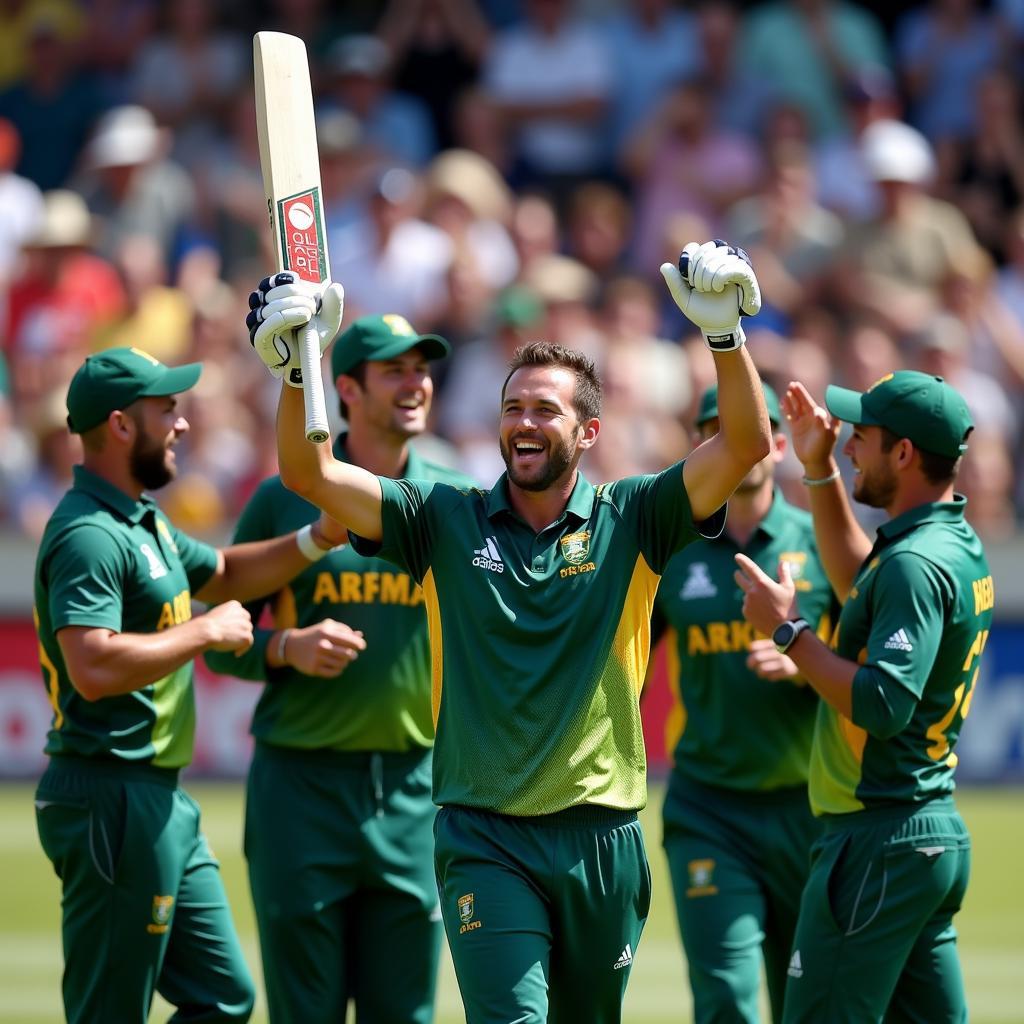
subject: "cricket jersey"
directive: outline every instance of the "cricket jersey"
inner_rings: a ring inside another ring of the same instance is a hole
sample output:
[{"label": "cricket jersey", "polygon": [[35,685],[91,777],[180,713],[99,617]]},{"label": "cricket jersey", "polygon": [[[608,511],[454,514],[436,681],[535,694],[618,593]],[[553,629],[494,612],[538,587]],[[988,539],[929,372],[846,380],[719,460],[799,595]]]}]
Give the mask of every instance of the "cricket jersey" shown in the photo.
[{"label": "cricket jersey", "polygon": [[841,814],[884,805],[915,803],[953,792],[954,749],[978,679],[980,658],[991,628],[994,594],[991,574],[979,538],[963,518],[967,500],[957,494],[952,502],[920,505],[880,526],[874,547],[858,572],[830,643],[839,656],[860,664],[852,684],[852,722],[823,701],[819,705],[811,757],[810,796],[814,813]]},{"label": "cricket jersey", "polygon": [[674,772],[680,777],[715,786],[745,791],[768,790],[806,784],[818,698],[804,681],[765,680],[745,666],[752,640],[761,636],[742,616],[743,594],[734,580],[736,553],[743,552],[775,580],[782,562],[788,564],[795,586],[799,612],[826,642],[831,633],[832,593],[817,553],[812,517],[786,502],[777,489],[767,514],[742,547],[726,532],[716,539],[693,543],[670,560],[657,595],[654,630],[668,629],[668,674],[674,702],[666,723],[666,747],[674,756]]},{"label": "cricket jersey", "polygon": [[217,569],[218,551],[177,531],[147,494],[136,500],[81,465],[74,467],[73,486],[61,500],[46,526],[37,558],[34,587],[34,612],[43,677],[54,712],[44,752],[149,763],[159,767],[177,769],[189,763],[192,754],[195,714],[191,660],[155,682],[134,692],[88,701],[72,686],[56,635],[60,629],[71,626],[108,629],[116,633],[153,634],[191,619],[191,592],[202,587]]},{"label": "cricket jersey", "polygon": [[[277,593],[246,605],[256,623],[269,605],[274,628],[257,628],[253,647],[240,656],[215,652],[205,654],[208,665],[216,671],[252,680],[267,681],[254,713],[251,731],[258,740],[280,747],[350,751],[401,751],[430,747],[433,741],[429,641],[423,591],[410,574],[379,558],[365,558],[347,544],[313,563]],[[265,662],[266,645],[274,629],[310,626],[329,617],[363,633],[367,645],[336,680],[307,676],[290,666],[270,669]],[[278,476],[264,481],[247,504],[236,528],[235,544],[282,536],[319,519],[319,509],[285,488]],[[443,481],[469,488],[475,484],[468,477],[425,460],[411,449],[403,475],[428,482]],[[347,462],[343,436],[335,442],[335,456]]]},{"label": "cricket jersey", "polygon": [[630,811],[646,803],[646,764],[638,703],[650,649],[650,619],[659,578],[671,554],[702,535],[718,534],[724,522],[724,508],[700,528],[694,524],[679,462],[660,474],[634,477],[595,487],[580,474],[562,515],[538,533],[513,511],[504,474],[491,491],[381,478],[383,541],[378,545],[353,537],[356,548],[377,553],[408,571],[423,588],[431,637],[433,705],[435,723],[434,802],[461,805],[512,815],[545,815],[586,803]]}]

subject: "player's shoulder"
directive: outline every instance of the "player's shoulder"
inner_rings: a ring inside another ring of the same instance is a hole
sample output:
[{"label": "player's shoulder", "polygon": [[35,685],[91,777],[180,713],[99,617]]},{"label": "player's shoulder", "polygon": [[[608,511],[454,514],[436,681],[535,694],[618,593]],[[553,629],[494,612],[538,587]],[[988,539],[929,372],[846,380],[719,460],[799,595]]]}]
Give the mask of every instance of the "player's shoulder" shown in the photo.
[{"label": "player's shoulder", "polygon": [[416,476],[429,482],[446,484],[458,490],[465,491],[478,490],[479,486],[476,480],[464,473],[451,467],[426,459],[420,458],[416,470]]}]

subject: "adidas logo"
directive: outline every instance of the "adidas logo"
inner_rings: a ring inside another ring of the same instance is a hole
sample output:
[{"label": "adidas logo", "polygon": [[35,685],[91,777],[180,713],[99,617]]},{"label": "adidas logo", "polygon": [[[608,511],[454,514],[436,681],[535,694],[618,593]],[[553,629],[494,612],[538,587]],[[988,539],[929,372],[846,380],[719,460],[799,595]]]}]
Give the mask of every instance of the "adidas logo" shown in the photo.
[{"label": "adidas logo", "polygon": [[689,574],[680,592],[680,599],[687,600],[717,596],[718,591],[710,577],[707,563],[701,562],[695,562],[690,565]]},{"label": "adidas logo", "polygon": [[504,573],[504,564],[493,537],[488,537],[482,549],[474,549],[474,557],[471,563],[477,567],[481,567],[493,572]]},{"label": "adidas logo", "polygon": [[790,961],[787,972],[789,976],[796,978],[802,977],[803,973],[800,951],[796,950],[793,954]]},{"label": "adidas logo", "polygon": [[622,969],[630,966],[632,962],[633,956],[631,946],[628,942],[620,955],[613,965],[614,970]]},{"label": "adidas logo", "polygon": [[884,646],[885,649],[909,652],[913,650],[913,646],[905,630],[901,628],[889,637]]}]

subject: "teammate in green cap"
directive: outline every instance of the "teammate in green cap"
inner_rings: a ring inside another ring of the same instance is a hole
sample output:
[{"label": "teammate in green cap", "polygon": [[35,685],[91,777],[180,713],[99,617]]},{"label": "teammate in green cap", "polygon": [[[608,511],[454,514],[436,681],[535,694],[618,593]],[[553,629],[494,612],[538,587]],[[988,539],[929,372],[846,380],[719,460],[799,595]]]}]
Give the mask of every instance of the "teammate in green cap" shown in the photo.
[{"label": "teammate in green cap", "polygon": [[[269,1014],[273,1023],[345,1020],[350,999],[360,1021],[384,1024],[425,1024],[431,1021],[442,927],[432,864],[434,807],[430,797],[432,732],[429,637],[422,590],[408,575],[382,559],[361,557],[348,545],[331,552],[280,591],[246,605],[255,622],[269,603],[274,613],[274,629],[256,629],[254,645],[243,656],[209,652],[205,660],[216,670],[266,682],[251,725],[257,741],[248,781],[245,847],[260,939]],[[401,315],[358,318],[334,343],[330,366],[349,431],[334,443],[335,458],[384,476],[472,486],[472,480],[423,459],[408,442],[426,429],[433,389],[428,360],[446,357],[449,344],[435,335],[418,335]],[[318,519],[318,509],[290,491],[276,475],[262,483],[240,517],[236,543],[275,537]]]},{"label": "teammate in green cap", "polygon": [[[43,676],[54,711],[45,749],[51,759],[36,792],[37,825],[42,845],[62,883],[63,997],[68,1021],[146,1024],[155,990],[193,1020],[225,1022],[248,1020],[254,1001],[253,984],[240,949],[217,866],[201,830],[199,806],[178,784],[178,773],[191,759],[195,713],[192,683],[192,659],[207,650],[243,653],[253,642],[251,618],[239,602],[276,589],[344,536],[337,524],[325,519],[278,539],[217,550],[176,530],[145,492],[167,484],[176,473],[174,446],[189,429],[174,396],[194,386],[202,370],[198,363],[170,369],[140,349],[117,348],[88,357],[71,382],[67,397],[69,429],[81,435],[85,458],[44,531],[36,564],[34,607]],[[204,615],[192,617],[192,594],[206,602],[223,602]]]},{"label": "teammate in green cap", "polygon": [[[720,242],[687,246],[679,270],[667,263],[662,269],[674,297],[713,350],[719,381],[720,432],[665,472],[593,487],[578,470],[579,459],[599,439],[600,385],[589,358],[560,346],[540,342],[520,350],[501,389],[499,445],[508,470],[489,491],[377,476],[335,459],[327,445],[310,446],[301,435],[302,395],[285,385],[279,406],[278,441],[282,481],[318,506],[342,515],[358,550],[383,556],[410,574],[423,587],[431,641],[434,720],[433,798],[441,807],[435,823],[435,866],[445,926],[469,1024],[552,1021],[609,1024],[620,1020],[623,994],[650,901],[650,877],[636,811],[646,802],[646,766],[638,704],[650,645],[650,619],[659,576],[672,553],[701,536],[721,531],[724,501],[769,448],[769,425],[759,381],[744,347],[740,318],[761,306],[757,283],[745,255]],[[285,273],[264,281],[251,298],[254,346],[267,365],[289,378],[297,357],[288,330],[311,322],[323,342],[338,331],[343,293],[337,284],[311,295]]]},{"label": "teammate in green cap", "polygon": [[[675,759],[664,806],[664,841],[689,973],[696,1021],[760,1021],[759,1000],[762,955],[774,1019],[781,1019],[786,973],[811,844],[819,832],[807,798],[808,764],[818,698],[786,656],[742,619],[742,593],[733,580],[735,552],[741,551],[772,575],[785,562],[794,578],[799,612],[828,638],[833,596],[819,559],[810,515],[786,502],[774,485],[774,472],[787,447],[777,395],[766,383],[763,391],[773,431],[772,452],[749,472],[730,500],[727,527],[719,538],[694,542],[670,560],[657,593],[653,630],[655,640],[668,629],[669,681],[677,702],[668,720],[667,739]],[[711,387],[701,397],[696,424],[702,441],[714,435],[719,428],[717,387]]]},{"label": "teammate in green cap", "polygon": [[[952,922],[969,880],[970,838],[953,802],[955,746],[968,710],[992,620],[994,595],[991,574],[978,538],[964,518],[966,499],[954,492],[954,481],[972,424],[964,399],[941,379],[911,370],[887,375],[864,393],[828,387],[825,408],[816,405],[802,385],[791,383],[782,404],[792,431],[794,450],[803,464],[822,561],[843,607],[829,647],[792,614],[793,581],[785,563],[777,583],[741,554],[736,580],[745,592],[744,612],[755,627],[771,635],[821,697],[812,750],[809,789],[813,811],[822,817],[824,832],[814,848],[788,970],[784,1022],[797,1024],[881,1021],[960,1022],[968,1017]],[[873,545],[855,523],[833,455],[840,420],[854,425],[844,450],[855,467],[854,499],[889,513]]]}]

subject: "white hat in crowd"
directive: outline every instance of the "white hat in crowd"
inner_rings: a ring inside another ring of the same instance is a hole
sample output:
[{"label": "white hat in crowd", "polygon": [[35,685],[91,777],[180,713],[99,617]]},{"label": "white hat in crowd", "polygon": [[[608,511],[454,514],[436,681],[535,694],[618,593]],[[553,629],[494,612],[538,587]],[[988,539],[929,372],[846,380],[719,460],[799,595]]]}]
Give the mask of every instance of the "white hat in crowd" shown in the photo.
[{"label": "white hat in crowd", "polygon": [[923,184],[931,178],[936,168],[931,147],[926,138],[914,128],[898,120],[881,120],[868,125],[861,137],[861,153],[867,173],[873,180]]}]

